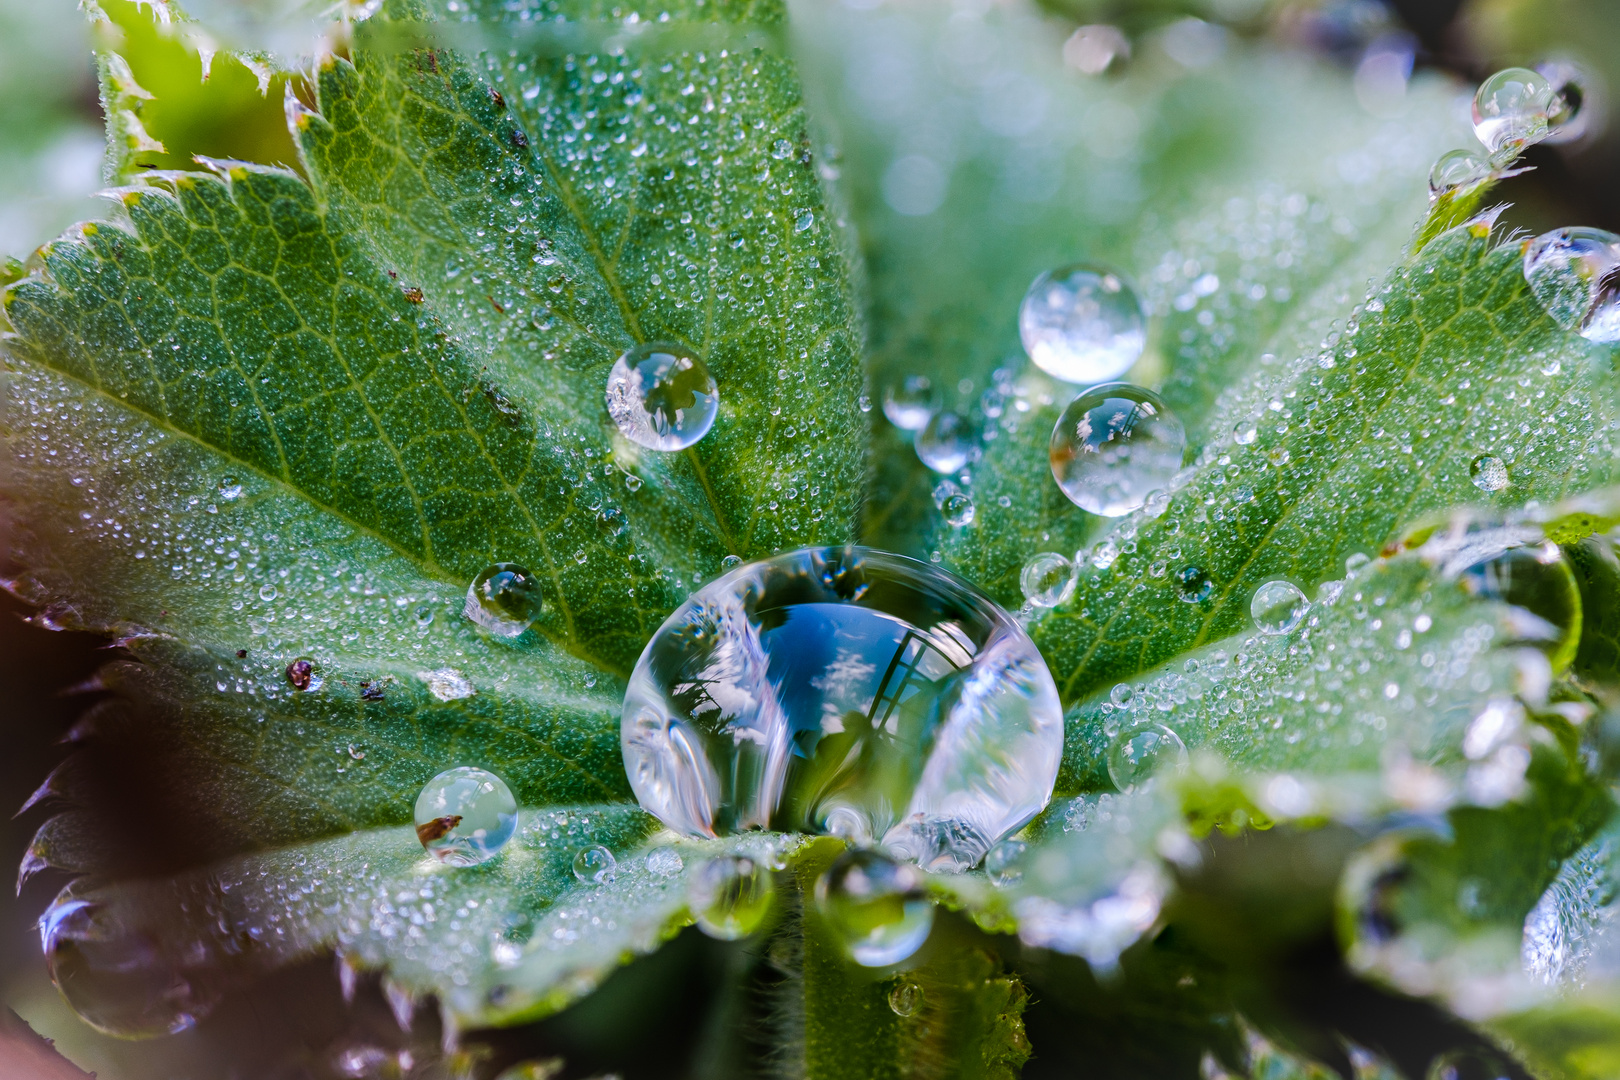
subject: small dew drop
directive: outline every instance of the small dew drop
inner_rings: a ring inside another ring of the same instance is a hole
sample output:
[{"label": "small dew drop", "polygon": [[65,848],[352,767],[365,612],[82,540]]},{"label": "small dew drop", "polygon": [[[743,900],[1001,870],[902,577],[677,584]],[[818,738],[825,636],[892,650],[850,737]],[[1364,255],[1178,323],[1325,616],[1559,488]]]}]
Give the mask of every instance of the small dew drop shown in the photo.
[{"label": "small dew drop", "polygon": [[222,500],[231,501],[240,497],[243,492],[243,484],[234,476],[228,475],[222,477],[218,485],[218,495]]},{"label": "small dew drop", "polygon": [[1535,298],[1550,317],[1562,327],[1600,344],[1620,341],[1620,235],[1597,228],[1572,227],[1550,231],[1531,240],[1524,250],[1523,274]]},{"label": "small dew drop", "polygon": [[1520,147],[1543,138],[1548,134],[1550,112],[1555,108],[1555,93],[1548,79],[1536,72],[1525,68],[1507,68],[1492,75],[1479,86],[1472,105],[1472,117],[1475,134],[1491,153]]},{"label": "small dew drop", "polygon": [[1431,168],[1428,181],[1431,196],[1437,197],[1475,185],[1489,179],[1493,172],[1489,162],[1470,151],[1458,149],[1446,152],[1437,159]]},{"label": "small dew drop", "polygon": [[897,428],[910,431],[919,431],[926,427],[929,421],[940,406],[940,396],[929,377],[922,375],[907,375],[884,388],[882,406],[885,417]]},{"label": "small dew drop", "polygon": [[769,868],[750,858],[739,856],[722,856],[705,861],[695,872],[689,884],[688,901],[699,929],[709,936],[721,940],[736,940],[751,934],[763,924],[772,907],[774,887]]},{"label": "small dew drop", "polygon": [[1187,443],[1183,426],[1156,395],[1140,387],[1122,383],[1106,383],[1086,391],[1068,404],[1054,427],[1049,443],[1049,461],[1055,481],[1071,502],[1092,513],[1116,518],[1144,506],[1149,495],[1166,490],[1183,463]]},{"label": "small dew drop", "polygon": [[608,411],[623,436],[648,449],[667,452],[683,450],[697,443],[712,427],[718,411],[717,385],[702,360],[686,347],[667,343],[648,343],[633,347],[620,357],[609,374],[606,393]]},{"label": "small dew drop", "polygon": [[679,853],[673,847],[663,846],[655,849],[646,856],[645,863],[649,872],[661,877],[669,877],[681,871],[684,866],[684,861]]},{"label": "small dew drop", "polygon": [[1109,776],[1120,792],[1129,791],[1162,769],[1181,769],[1187,765],[1189,758],[1185,744],[1174,731],[1162,724],[1146,724],[1120,731],[1109,743],[1106,759]]},{"label": "small dew drop", "polygon": [[1023,873],[1020,861],[1028,850],[1028,846],[1023,840],[1007,839],[998,844],[987,853],[983,865],[990,882],[999,888],[1005,888],[1015,885],[1022,879]]},{"label": "small dew drop", "polygon": [[1506,465],[1501,459],[1491,455],[1479,455],[1470,462],[1470,477],[1473,484],[1482,491],[1495,492],[1503,490],[1510,485],[1510,476]]},{"label": "small dew drop", "polygon": [[258,595],[261,600],[267,602],[275,600],[278,596],[278,592],[275,586],[267,583],[261,586],[258,591]]},{"label": "small dew drop", "polygon": [[509,638],[516,637],[529,627],[540,614],[542,606],[539,585],[526,569],[513,563],[496,563],[482,571],[469,586],[463,610],[464,616],[488,633],[498,637]]},{"label": "small dew drop", "polygon": [[1019,310],[1020,337],[1026,353],[1038,367],[1059,380],[1084,385],[1118,378],[1140,358],[1146,342],[1146,309],[1133,288],[1119,274],[1102,267],[1078,263],[1040,275],[1027,291]]},{"label": "small dew drop", "polygon": [[1250,613],[1257,628],[1263,633],[1270,635],[1283,635],[1291,632],[1299,625],[1310,607],[1302,590],[1290,582],[1283,580],[1275,580],[1264,583],[1257,589],[1251,600]]},{"label": "small dew drop", "polygon": [[580,882],[588,884],[602,884],[612,880],[616,875],[617,861],[609,849],[601,845],[591,845],[576,852],[572,862],[572,869],[575,876]]},{"label": "small dew drop", "polygon": [[954,411],[941,411],[933,415],[915,437],[914,445],[918,457],[929,469],[942,474],[956,474],[977,458],[979,450],[978,442],[979,432],[971,420]]},{"label": "small dew drop", "polygon": [[946,496],[941,504],[941,511],[947,523],[955,527],[964,527],[973,523],[976,517],[976,505],[966,493],[956,492]]},{"label": "small dew drop", "polygon": [[516,802],[508,786],[497,776],[480,767],[460,766],[441,772],[425,785],[415,802],[414,817],[417,836],[423,847],[440,862],[452,866],[473,866],[493,858],[510,839],[516,827]]},{"label": "small dew drop", "polygon": [[1198,603],[1208,598],[1213,590],[1213,581],[1207,572],[1200,567],[1189,565],[1175,572],[1174,577],[1180,599],[1190,603]]},{"label": "small dew drop", "polygon": [[891,990],[888,996],[888,1002],[892,1012],[899,1017],[907,1018],[916,1014],[923,1004],[925,995],[922,986],[908,976],[903,976]]},{"label": "small dew drop", "polygon": [[1257,423],[1252,419],[1246,419],[1239,422],[1234,426],[1233,433],[1234,441],[1240,445],[1249,445],[1255,442],[1258,432]]},{"label": "small dew drop", "polygon": [[742,564],[742,560],[740,556],[733,554],[727,554],[721,561],[721,572],[726,573],[732,571]]},{"label": "small dew drop", "polygon": [[1067,557],[1058,553],[1044,552],[1035,555],[1025,564],[1020,573],[1020,583],[1023,594],[1028,602],[1038,607],[1052,608],[1061,604],[1073,594],[1076,584],[1075,566]]}]

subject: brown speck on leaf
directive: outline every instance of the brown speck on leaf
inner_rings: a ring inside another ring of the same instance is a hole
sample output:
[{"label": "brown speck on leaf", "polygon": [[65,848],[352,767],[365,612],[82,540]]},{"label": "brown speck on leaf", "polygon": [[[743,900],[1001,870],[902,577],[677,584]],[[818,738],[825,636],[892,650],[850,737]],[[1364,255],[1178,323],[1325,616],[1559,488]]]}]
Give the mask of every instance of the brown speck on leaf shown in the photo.
[{"label": "brown speck on leaf", "polygon": [[418,839],[425,847],[434,840],[440,839],[461,823],[462,815],[445,815],[415,826]]},{"label": "brown speck on leaf", "polygon": [[410,286],[403,290],[404,297],[407,301],[418,305],[424,301],[424,294],[422,288],[415,286]]},{"label": "brown speck on leaf", "polygon": [[397,280],[398,276],[397,272],[390,270],[385,271],[391,279]]},{"label": "brown speck on leaf", "polygon": [[236,651],[236,657],[240,659],[245,659],[249,652],[245,649],[240,649]]},{"label": "brown speck on leaf", "polygon": [[490,86],[489,91],[491,99],[497,110],[503,111],[507,108],[503,95],[496,89]]},{"label": "brown speck on leaf", "polygon": [[487,298],[491,305],[498,314],[505,314],[505,308],[491,296]]},{"label": "brown speck on leaf", "polygon": [[299,659],[289,664],[286,670],[286,676],[290,684],[296,689],[302,691],[308,689],[312,680],[314,669],[313,664],[307,660]]}]

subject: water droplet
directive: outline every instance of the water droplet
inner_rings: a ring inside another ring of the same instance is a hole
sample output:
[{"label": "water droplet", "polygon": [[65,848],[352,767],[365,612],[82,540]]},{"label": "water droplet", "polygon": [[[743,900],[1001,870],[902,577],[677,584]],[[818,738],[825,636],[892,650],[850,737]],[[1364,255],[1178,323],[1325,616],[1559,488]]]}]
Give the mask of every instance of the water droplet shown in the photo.
[{"label": "water droplet", "polygon": [[816,884],[816,899],[823,915],[845,943],[858,965],[880,967],[901,962],[913,954],[928,937],[934,918],[934,906],[926,895],[922,875],[912,866],[900,863],[875,850],[866,848],[843,852]]},{"label": "water droplet", "polygon": [[1477,1049],[1461,1049],[1440,1054],[1431,1060],[1425,1080],[1508,1080],[1518,1074],[1506,1066],[1497,1056],[1486,1051]]},{"label": "water droplet", "polygon": [[1234,427],[1233,432],[1234,441],[1240,445],[1249,445],[1255,442],[1258,432],[1257,423],[1252,419],[1246,419],[1238,422]]},{"label": "water droplet", "polygon": [[619,535],[625,527],[626,519],[622,510],[612,506],[607,506],[599,510],[596,516],[596,525],[601,532],[613,536]]},{"label": "water droplet", "polygon": [[735,940],[753,933],[764,921],[772,906],[774,887],[769,868],[749,858],[740,856],[724,856],[707,860],[695,872],[688,888],[688,901],[700,930],[709,936],[721,940]]},{"label": "water droplet", "polygon": [[433,609],[425,605],[417,607],[413,613],[414,620],[418,627],[425,628],[431,625],[435,617],[435,613]]},{"label": "water droplet", "polygon": [[1162,769],[1180,769],[1188,764],[1188,753],[1182,739],[1171,729],[1161,724],[1146,724],[1120,731],[1110,742],[1107,751],[1107,767],[1110,778],[1120,791],[1128,791]]},{"label": "water droplet", "polygon": [[580,882],[591,884],[603,884],[612,880],[616,876],[617,862],[611,851],[603,845],[590,845],[577,852],[572,861],[572,869],[575,876]]},{"label": "water droplet", "polygon": [[1582,619],[1579,589],[1569,565],[1557,545],[1507,547],[1486,543],[1464,550],[1475,561],[1464,567],[1449,567],[1463,588],[1472,594],[1512,605],[1534,617],[1518,625],[1523,638],[1557,659],[1559,667],[1570,658],[1566,653]]},{"label": "water droplet", "polygon": [[1135,696],[1133,688],[1127,683],[1119,683],[1110,689],[1110,700],[1116,707],[1123,708],[1129,705]]},{"label": "water droplet", "polygon": [[505,638],[518,637],[539,615],[542,607],[539,584],[526,569],[514,563],[496,563],[483,570],[469,585],[463,610],[464,616],[488,633]]},{"label": "water droplet", "polygon": [[418,676],[428,687],[431,694],[440,701],[460,700],[475,695],[475,690],[469,679],[463,673],[451,668],[442,668],[430,671],[418,672]]},{"label": "water droplet", "polygon": [[1597,343],[1620,341],[1620,235],[1596,228],[1574,227],[1550,231],[1535,238],[1524,249],[1523,274],[1539,304],[1558,325]]},{"label": "water droplet", "polygon": [[1491,75],[1478,88],[1472,105],[1472,116],[1475,134],[1491,153],[1522,146],[1545,137],[1548,131],[1549,113],[1554,105],[1554,91],[1548,80],[1537,72],[1522,68],[1508,68]]},{"label": "water droplet", "polygon": [[1120,554],[1118,546],[1113,540],[1103,540],[1092,549],[1090,560],[1093,566],[1099,570],[1105,570],[1111,567]]},{"label": "water droplet", "polygon": [[721,562],[721,569],[722,573],[728,573],[742,564],[742,560],[740,556],[733,554],[724,556]]},{"label": "water droplet", "polygon": [[1183,426],[1156,395],[1144,389],[1125,383],[1108,383],[1088,389],[1067,406],[1054,427],[1049,444],[1049,460],[1053,475],[1065,495],[1080,508],[1101,516],[1118,517],[1143,506],[1149,493],[1167,488],[1181,467],[1187,443]]},{"label": "water droplet", "polygon": [[415,802],[414,819],[417,836],[425,849],[442,863],[460,867],[480,864],[495,856],[510,839],[516,826],[516,802],[508,786],[496,775],[478,767],[459,766],[440,773],[425,785]]},{"label": "water droplet", "polygon": [[1436,197],[1483,182],[1491,177],[1492,169],[1491,164],[1473,152],[1458,149],[1446,152],[1437,159],[1431,168],[1428,181],[1431,195]]},{"label": "water droplet", "polygon": [[625,698],[621,734],[626,768],[640,804],[677,832],[702,836],[764,828],[834,834],[859,843],[879,842],[931,869],[966,869],[976,865],[991,845],[1027,821],[1048,802],[1062,748],[1061,707],[1045,663],[1019,624],[970,585],[934,567],[868,548],[807,548],[748,564],[693,593],[661,626],[636,663]]},{"label": "water droplet", "polygon": [[1491,455],[1478,455],[1470,464],[1470,477],[1473,484],[1483,491],[1492,492],[1501,491],[1510,485],[1510,476],[1506,465],[1501,459]]},{"label": "water droplet", "polygon": [[621,432],[631,441],[655,451],[676,451],[686,449],[699,441],[713,425],[718,409],[717,385],[700,357],[683,346],[665,343],[649,343],[632,347],[617,360],[609,375],[606,394],[608,412]]},{"label": "water droplet", "polygon": [[[127,922],[118,909],[76,897],[74,884],[68,886],[58,895],[39,921],[43,952],[49,975],[74,1012],[89,1025],[107,1034],[127,1038],[141,1038],[176,1033],[189,1028],[218,1001],[218,993],[209,991],[205,980],[192,981],[183,958],[172,954],[161,938]],[[191,959],[204,964],[219,959],[205,955]]]},{"label": "water droplet", "polygon": [[665,846],[655,849],[646,856],[646,866],[650,873],[663,877],[668,877],[680,872],[684,865],[682,857],[673,847]]},{"label": "water droplet", "polygon": [[883,395],[883,412],[892,425],[903,430],[918,431],[923,429],[940,406],[940,397],[929,378],[923,375],[908,375],[885,388]]},{"label": "water droplet", "polygon": [[973,523],[976,517],[976,507],[971,498],[963,492],[958,491],[947,495],[941,504],[941,511],[947,523],[956,527],[964,527]]},{"label": "water droplet", "polygon": [[1043,274],[1035,280],[1022,301],[1019,313],[1019,330],[1024,349],[1034,363],[1056,379],[1078,384],[1099,383],[1119,377],[1142,355],[1146,339],[1146,310],[1135,291],[1117,274],[1105,268],[1079,263]]},{"label": "water droplet", "polygon": [[625,476],[625,485],[628,490],[633,493],[639,491],[643,484],[642,479],[635,475],[627,473]]},{"label": "water droplet", "polygon": [[1555,60],[1538,64],[1536,71],[1547,79],[1553,91],[1554,99],[1548,117],[1548,134],[1545,141],[1551,144],[1562,144],[1576,141],[1586,134],[1593,111],[1590,101],[1591,76],[1580,65],[1564,60]]},{"label": "water droplet", "polygon": [[1189,565],[1175,572],[1174,577],[1180,599],[1190,603],[1198,603],[1208,598],[1213,589],[1213,582],[1208,573],[1201,568]]},{"label": "water droplet", "polygon": [[870,413],[872,406],[872,402],[870,396],[866,394],[862,394],[858,397],[857,404],[860,412],[865,413]]},{"label": "water droplet", "polygon": [[992,884],[1004,888],[1018,883],[1022,879],[1023,869],[1017,865],[1027,851],[1028,845],[1022,841],[1009,839],[1001,842],[991,849],[984,861],[984,869]]},{"label": "water droplet", "polygon": [[1297,627],[1307,612],[1309,604],[1302,590],[1290,582],[1283,580],[1274,580],[1261,585],[1252,596],[1250,614],[1257,628],[1263,633],[1270,635],[1281,635],[1289,633]]},{"label": "water droplet", "polygon": [[272,584],[267,583],[261,586],[258,591],[258,595],[261,600],[267,602],[275,600],[278,594],[276,587]]},{"label": "water droplet", "polygon": [[1073,593],[1076,585],[1075,567],[1069,559],[1059,553],[1044,552],[1035,555],[1025,564],[1020,573],[1020,583],[1024,596],[1031,604],[1041,607],[1055,607],[1067,600]]},{"label": "water droplet", "polygon": [[960,471],[977,457],[979,433],[972,421],[958,413],[951,411],[941,411],[933,415],[915,437],[914,444],[918,458],[931,470],[944,474],[952,474]]},{"label": "water droplet", "polygon": [[309,657],[300,657],[290,662],[285,671],[286,678],[296,691],[314,691],[320,689],[324,681],[320,674],[319,666]]},{"label": "water droplet", "polygon": [[896,1015],[905,1018],[916,1014],[924,1002],[924,991],[920,984],[910,977],[902,977],[891,990],[888,999],[889,1006]]},{"label": "water droplet", "polygon": [[240,497],[243,492],[243,484],[234,476],[228,475],[222,477],[218,485],[218,495],[222,500],[231,501]]},{"label": "water droplet", "polygon": [[795,222],[795,232],[805,232],[812,228],[814,224],[814,216],[812,212],[808,210],[804,210],[797,215]]}]

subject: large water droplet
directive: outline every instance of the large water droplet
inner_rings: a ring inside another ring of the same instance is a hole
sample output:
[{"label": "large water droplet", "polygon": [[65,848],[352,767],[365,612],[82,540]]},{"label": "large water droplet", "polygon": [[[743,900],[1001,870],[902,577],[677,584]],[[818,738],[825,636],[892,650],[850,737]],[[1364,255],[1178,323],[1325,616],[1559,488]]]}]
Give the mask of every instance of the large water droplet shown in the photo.
[{"label": "large water droplet", "polygon": [[1444,153],[1434,162],[1429,174],[1429,187],[1432,196],[1438,196],[1479,183],[1490,178],[1492,171],[1491,165],[1478,155],[1469,151],[1457,149]]},{"label": "large water droplet", "polygon": [[1102,516],[1118,517],[1143,506],[1150,493],[1167,488],[1181,467],[1187,443],[1183,426],[1156,395],[1140,387],[1122,383],[1108,383],[1088,389],[1067,406],[1054,427],[1049,444],[1049,460],[1055,480],[1068,498],[1083,509]]},{"label": "large water droplet", "polygon": [[764,921],[771,908],[774,889],[770,869],[750,858],[739,856],[724,856],[708,860],[695,872],[688,891],[689,904],[700,929],[709,936],[722,940],[736,940],[754,932]]},{"label": "large water droplet", "polygon": [[899,863],[878,851],[863,848],[844,852],[817,882],[816,897],[821,912],[849,949],[856,962],[867,967],[880,967],[898,963],[915,953],[927,938],[934,920],[934,906],[925,893],[923,879],[914,867]]},{"label": "large water droplet", "polygon": [[1473,484],[1481,490],[1489,492],[1495,492],[1507,488],[1510,483],[1510,476],[1506,464],[1499,458],[1492,455],[1478,455],[1470,464],[1470,477]]},{"label": "large water droplet", "polygon": [[1595,342],[1620,342],[1620,236],[1604,230],[1582,226],[1549,231],[1529,242],[1524,251],[1523,273],[1534,295],[1549,316],[1562,327]]},{"label": "large water droplet", "polygon": [[940,407],[940,396],[928,376],[922,375],[907,375],[885,388],[883,395],[883,413],[894,426],[903,430],[920,431]]},{"label": "large water droplet", "polygon": [[1074,592],[1076,581],[1075,567],[1067,557],[1059,553],[1043,552],[1035,555],[1025,564],[1020,573],[1020,583],[1023,594],[1030,604],[1040,607],[1055,607],[1067,600]]},{"label": "large water droplet", "polygon": [[617,860],[609,849],[601,845],[589,845],[576,853],[572,861],[572,870],[575,876],[580,882],[588,884],[603,884],[610,881],[617,875]]},{"label": "large water droplet", "polygon": [[46,911],[39,922],[44,959],[51,978],[77,1015],[99,1031],[125,1038],[150,1037],[187,1030],[218,1001],[219,995],[187,971],[183,957],[171,955],[159,938],[125,922],[115,909],[75,896],[76,885],[68,885]]},{"label": "large water droplet", "polygon": [[1537,65],[1536,71],[1547,79],[1553,90],[1554,101],[1548,117],[1548,134],[1545,141],[1552,144],[1562,144],[1576,141],[1585,135],[1594,111],[1591,99],[1592,76],[1579,65],[1565,60],[1552,60]]},{"label": "large water droplet", "polygon": [[1117,274],[1103,267],[1076,264],[1040,275],[1027,291],[1019,310],[1019,327],[1022,343],[1033,363],[1054,377],[1071,383],[1088,384],[1114,379],[1128,370],[1142,354],[1146,338],[1146,310],[1135,291]]},{"label": "large water droplet", "polygon": [[929,468],[938,473],[950,474],[959,472],[977,457],[979,432],[971,420],[954,411],[941,411],[933,415],[915,437],[914,444],[919,459]]},{"label": "large water droplet", "polygon": [[417,836],[425,849],[442,863],[454,866],[471,866],[490,860],[510,840],[516,825],[516,802],[508,786],[497,776],[481,768],[461,766],[441,772],[425,785],[415,802],[414,819]]},{"label": "large water droplet", "polygon": [[1257,628],[1263,633],[1270,635],[1281,635],[1289,633],[1297,627],[1307,612],[1309,604],[1302,590],[1287,580],[1274,580],[1263,584],[1256,591],[1251,600],[1250,612]]},{"label": "large water droplet", "polygon": [[495,636],[509,638],[518,636],[539,616],[542,604],[539,586],[533,576],[523,567],[513,563],[496,563],[481,571],[469,586],[462,614],[482,629]]},{"label": "large water droplet", "polygon": [[1018,623],[974,588],[936,567],[874,550],[853,547],[803,549],[746,565],[693,593],[660,627],[635,665],[624,702],[621,736],[627,772],[641,805],[681,834],[711,835],[763,828],[836,834],[857,843],[879,842],[931,869],[966,869],[977,864],[992,844],[1033,817],[1049,800],[1062,748],[1061,705],[1043,659]]},{"label": "large water droplet", "polygon": [[991,882],[998,887],[1006,888],[1016,884],[1022,879],[1023,873],[1020,861],[1028,850],[1028,845],[1021,840],[1007,839],[996,845],[987,855],[984,862],[984,869]]},{"label": "large water droplet", "polygon": [[1107,749],[1106,760],[1109,776],[1119,791],[1128,791],[1161,770],[1183,768],[1188,762],[1188,754],[1184,742],[1173,730],[1161,724],[1146,724],[1122,730],[1114,736]]},{"label": "large water droplet", "polygon": [[1549,81],[1537,72],[1524,68],[1507,68],[1494,74],[1481,83],[1473,100],[1472,115],[1475,134],[1491,153],[1518,147],[1545,137],[1548,133],[1549,115],[1554,108],[1554,91]]},{"label": "large water droplet", "polygon": [[655,451],[678,451],[694,445],[709,431],[718,411],[717,387],[705,364],[695,353],[683,346],[666,343],[648,343],[632,347],[617,360],[609,374],[606,395],[608,411],[621,432],[632,441]]}]

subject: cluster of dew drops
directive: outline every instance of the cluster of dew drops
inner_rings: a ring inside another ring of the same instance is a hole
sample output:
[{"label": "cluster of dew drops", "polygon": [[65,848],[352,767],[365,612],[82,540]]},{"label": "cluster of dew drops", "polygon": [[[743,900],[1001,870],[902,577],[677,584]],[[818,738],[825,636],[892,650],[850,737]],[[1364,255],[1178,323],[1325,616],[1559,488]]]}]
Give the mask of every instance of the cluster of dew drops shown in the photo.
[{"label": "cluster of dew drops", "polygon": [[[1141,356],[1147,340],[1148,311],[1124,273],[1084,261],[1040,274],[1023,298],[1016,317],[1023,348],[1033,365],[1062,383],[1083,387],[1062,410],[1048,442],[1051,477],[1077,507],[1102,517],[1163,513],[1183,470],[1188,440],[1182,423],[1152,390],[1120,380]],[[1430,173],[1431,194],[1437,201],[1504,174],[1530,142],[1573,138],[1584,122],[1579,74],[1565,67],[1500,71],[1480,86],[1473,105],[1474,128],[1487,154],[1458,150],[1442,155]],[[670,453],[690,449],[712,428],[718,409],[719,389],[701,358],[685,346],[654,342],[634,346],[613,364],[605,391],[607,411],[623,437],[649,450]],[[919,870],[873,851],[855,851],[818,883],[818,901],[835,928],[847,926],[847,941],[858,962],[879,967],[907,957],[928,933],[933,911]],[[1539,236],[1526,246],[1523,269],[1533,294],[1559,324],[1596,342],[1620,341],[1620,236],[1590,228],[1564,228]],[[462,766],[437,774],[423,789],[414,807],[418,839],[430,854],[448,866],[473,866],[495,858],[515,833],[517,804],[506,782],[483,768]],[[933,495],[949,526],[972,526],[977,512],[965,487],[985,436],[974,416],[942,407],[942,395],[929,377],[918,374],[896,378],[882,393],[882,412],[892,425],[910,434],[918,459],[942,478]],[[761,925],[771,907],[777,858],[732,854],[709,858],[687,873],[688,901],[701,929],[721,939],[741,938]],[[518,564],[500,562],[483,569],[467,588],[464,616],[493,638],[516,638],[538,619],[543,603],[535,576]],[[1074,594],[1079,561],[1107,568],[1119,550],[1106,540],[1087,553],[1038,552],[1023,565],[1020,580],[1028,610],[1057,607]],[[1124,790],[1166,760],[1187,753],[1176,734],[1160,724],[1115,732],[1108,749],[1108,770]],[[1249,608],[1258,631],[1287,636],[1303,622],[1311,606],[1297,584],[1279,579],[1259,586]],[[572,873],[584,886],[607,884],[621,872],[612,850],[594,843],[573,854]],[[1506,463],[1487,455],[1473,461],[1471,479],[1486,492],[1510,486]],[[674,846],[658,846],[640,861],[654,877],[671,878],[687,869]],[[1189,603],[1206,599],[1214,585],[1205,571],[1191,565],[1176,572],[1179,593]],[[1011,375],[1003,371],[982,402],[986,418],[1018,404]],[[1004,844],[985,865],[999,885],[1015,880],[1016,852]],[[920,1007],[921,987],[902,979],[889,1001],[896,1014],[910,1015]],[[318,681],[295,663],[287,675],[299,690],[318,688]],[[1232,434],[1239,445],[1255,441],[1253,422],[1240,422]],[[875,935],[870,930],[874,910],[899,909]]]}]

